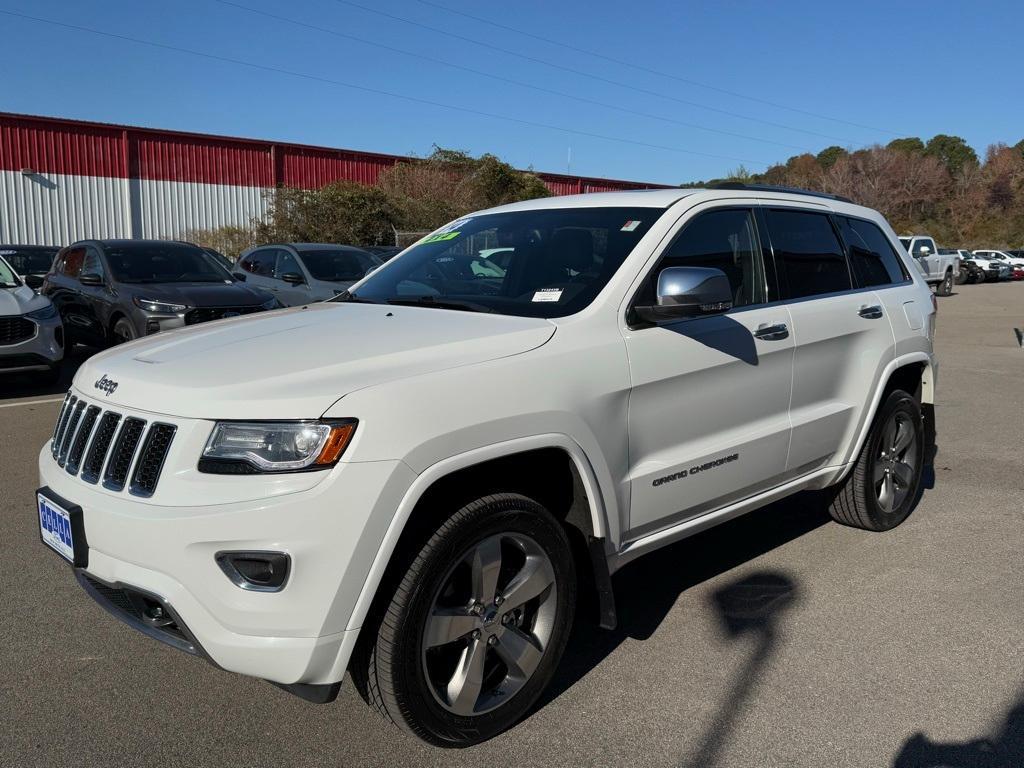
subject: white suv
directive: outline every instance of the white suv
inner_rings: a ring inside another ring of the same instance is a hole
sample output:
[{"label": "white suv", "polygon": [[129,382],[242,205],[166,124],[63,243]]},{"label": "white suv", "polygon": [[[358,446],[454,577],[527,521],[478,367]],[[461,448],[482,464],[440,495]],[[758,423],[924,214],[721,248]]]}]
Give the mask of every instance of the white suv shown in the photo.
[{"label": "white suv", "polygon": [[[829,489],[831,513],[841,523],[878,532],[897,526],[915,505],[928,445],[936,377],[933,353],[934,298],[888,224],[877,212],[822,195],[751,187],[611,193],[532,200],[469,215],[435,232],[331,302],[206,324],[125,344],[95,356],[81,368],[39,461],[38,507],[43,541],[73,565],[81,585],[110,611],[150,636],[238,673],[260,677],[314,702],[333,700],[347,669],[364,696],[395,724],[436,745],[464,745],[487,739],[521,719],[551,680],[565,646],[581,590],[594,590],[597,622],[613,628],[617,619],[609,575],[639,556],[802,489]],[[485,270],[471,268],[498,248],[502,259]]]}]

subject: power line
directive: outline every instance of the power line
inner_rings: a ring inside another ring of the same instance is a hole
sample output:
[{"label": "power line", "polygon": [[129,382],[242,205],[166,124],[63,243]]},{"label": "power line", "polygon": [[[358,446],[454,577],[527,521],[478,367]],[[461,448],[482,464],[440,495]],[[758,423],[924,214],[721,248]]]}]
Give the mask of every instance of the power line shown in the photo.
[{"label": "power line", "polygon": [[544,123],[444,103],[333,79],[205,52],[68,23],[0,9],[0,14],[81,32],[216,61],[274,73],[406,101],[533,127],[608,141],[696,156],[762,166],[768,165],[763,162],[684,149]]},{"label": "power line", "polygon": [[705,126],[651,113],[639,112],[632,109],[502,76],[422,54],[417,53],[329,28],[301,21],[244,5],[228,0],[212,0],[218,3],[254,14],[303,28],[316,31],[413,58],[544,93],[613,110],[633,116],[656,120],[686,127],[741,139],[760,142],[801,151],[809,151],[805,147]]},{"label": "power line", "polygon": [[583,48],[465,12],[428,0],[416,0],[422,4],[479,22],[487,25],[590,56],[623,66],[734,97],[744,99],[783,110],[863,129],[897,136],[902,134],[887,129],[879,128],[790,106],[683,77],[632,62],[620,59],[592,50]]},{"label": "power line", "polygon": [[625,89],[636,93],[640,93],[725,115],[782,129],[806,134],[838,142],[846,146],[862,143],[827,134],[746,115],[684,99],[624,82],[587,72],[488,43],[484,43],[458,34],[446,29],[415,21],[349,0],[334,0],[335,2],[443,35],[486,49],[490,52],[499,52],[548,67],[560,70]]}]

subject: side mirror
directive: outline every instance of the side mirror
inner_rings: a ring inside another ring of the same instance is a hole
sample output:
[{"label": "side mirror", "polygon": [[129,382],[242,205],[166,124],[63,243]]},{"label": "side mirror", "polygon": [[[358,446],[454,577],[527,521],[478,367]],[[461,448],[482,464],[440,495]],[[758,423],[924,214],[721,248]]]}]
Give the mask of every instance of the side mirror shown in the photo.
[{"label": "side mirror", "polygon": [[918,250],[918,255],[921,257],[925,257],[927,256],[932,252],[928,246],[921,245]]},{"label": "side mirror", "polygon": [[24,283],[35,290],[37,290],[43,286],[44,282],[44,278],[38,275],[26,275],[24,278]]},{"label": "side mirror", "polygon": [[79,278],[80,283],[85,286],[104,286],[104,280],[100,275],[93,273],[88,273],[86,274],[82,274]]},{"label": "side mirror", "polygon": [[299,285],[305,283],[304,277],[298,273],[290,272],[280,275],[283,281],[292,285]]},{"label": "side mirror", "polygon": [[725,274],[720,270],[714,268],[692,267],[668,267],[659,272],[657,284],[657,303],[652,306],[637,306],[634,311],[640,318],[650,323],[663,323],[677,320],[724,313],[733,307],[732,288]]}]

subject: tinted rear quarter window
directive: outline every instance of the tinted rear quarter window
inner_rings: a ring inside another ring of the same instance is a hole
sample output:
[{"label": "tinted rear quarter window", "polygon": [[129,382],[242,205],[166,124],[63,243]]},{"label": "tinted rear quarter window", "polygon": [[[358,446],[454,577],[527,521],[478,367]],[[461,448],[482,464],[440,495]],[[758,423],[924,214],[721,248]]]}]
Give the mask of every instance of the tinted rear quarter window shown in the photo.
[{"label": "tinted rear quarter window", "polygon": [[849,290],[852,286],[850,273],[842,247],[828,215],[816,212],[782,209],[771,209],[766,212],[769,234],[782,291],[786,298],[795,299]]},{"label": "tinted rear quarter window", "polygon": [[908,278],[906,271],[891,243],[878,226],[867,220],[837,216],[836,220],[840,227],[843,237],[847,244],[849,261],[857,287],[870,287],[902,282]]}]

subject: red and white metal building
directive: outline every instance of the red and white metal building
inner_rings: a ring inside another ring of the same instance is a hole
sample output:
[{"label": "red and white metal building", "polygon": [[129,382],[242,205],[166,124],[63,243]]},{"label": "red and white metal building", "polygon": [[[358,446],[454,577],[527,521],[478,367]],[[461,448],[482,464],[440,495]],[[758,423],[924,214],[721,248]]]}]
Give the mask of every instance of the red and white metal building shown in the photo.
[{"label": "red and white metal building", "polygon": [[[382,170],[409,158],[367,152],[5,113],[0,113],[0,243],[62,245],[84,238],[178,238],[190,231],[230,225],[245,226],[266,212],[266,192],[278,186],[314,189],[341,179],[373,184]],[[555,195],[661,187],[653,184],[540,172],[539,176]]]}]

